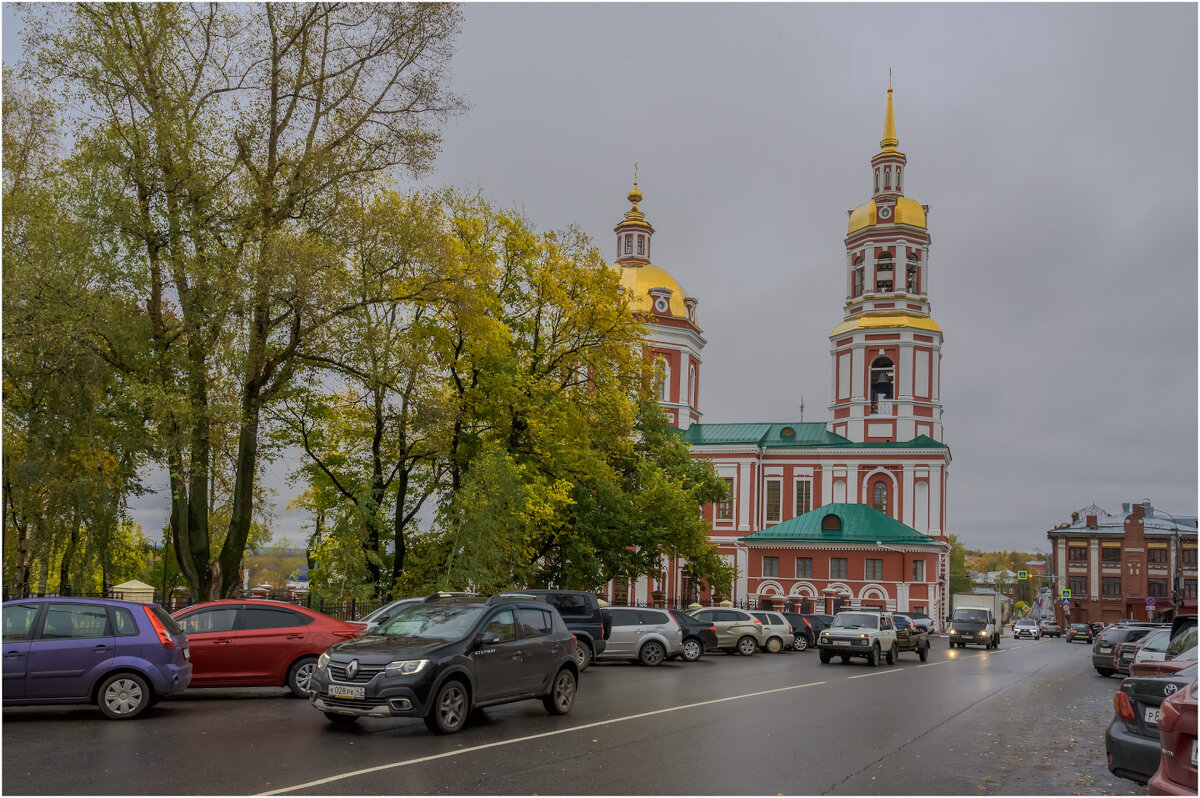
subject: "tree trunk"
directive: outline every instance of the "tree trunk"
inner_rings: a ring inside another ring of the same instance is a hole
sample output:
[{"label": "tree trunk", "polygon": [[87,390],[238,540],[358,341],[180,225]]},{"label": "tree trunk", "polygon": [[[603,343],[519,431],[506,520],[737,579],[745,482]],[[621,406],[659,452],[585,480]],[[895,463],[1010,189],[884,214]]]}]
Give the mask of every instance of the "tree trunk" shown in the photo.
[{"label": "tree trunk", "polygon": [[70,527],[71,529],[59,568],[59,595],[73,595],[73,590],[70,578],[70,570],[76,553],[81,523],[78,518],[73,518]]},{"label": "tree trunk", "polygon": [[253,492],[258,449],[257,440],[261,407],[258,394],[259,388],[255,380],[250,378],[243,387],[242,413],[231,518],[228,533],[218,559],[220,581],[214,588],[215,597],[232,597],[238,585],[238,574],[250,528],[253,510]]}]

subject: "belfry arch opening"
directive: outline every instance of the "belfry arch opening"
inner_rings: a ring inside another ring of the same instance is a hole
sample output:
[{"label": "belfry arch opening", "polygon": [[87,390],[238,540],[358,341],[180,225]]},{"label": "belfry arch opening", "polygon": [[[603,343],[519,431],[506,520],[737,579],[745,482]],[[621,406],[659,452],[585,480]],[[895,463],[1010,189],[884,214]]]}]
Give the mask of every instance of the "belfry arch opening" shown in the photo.
[{"label": "belfry arch opening", "polygon": [[879,356],[872,361],[870,372],[871,414],[880,413],[881,402],[890,402],[894,395],[894,365],[892,360],[885,356]]}]

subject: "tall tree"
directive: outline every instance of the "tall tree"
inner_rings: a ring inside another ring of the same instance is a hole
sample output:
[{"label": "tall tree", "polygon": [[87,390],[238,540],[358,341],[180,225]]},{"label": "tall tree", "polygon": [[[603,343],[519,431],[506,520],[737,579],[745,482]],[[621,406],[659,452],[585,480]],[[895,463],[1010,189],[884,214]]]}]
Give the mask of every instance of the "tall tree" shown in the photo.
[{"label": "tall tree", "polygon": [[[336,219],[346,193],[390,170],[418,173],[429,165],[440,141],[436,125],[463,106],[443,85],[460,17],[457,7],[439,4],[322,4],[278,5],[81,4],[37,10],[28,21],[46,90],[60,86],[81,111],[76,135],[79,184],[87,188],[79,212],[97,223],[96,283],[102,290],[80,331],[95,350],[124,374],[156,423],[170,480],[175,553],[193,591],[203,597],[227,595],[238,585],[238,569],[256,512],[255,483],[262,448],[258,437],[264,408],[289,388],[304,344],[351,308],[388,298],[349,295],[346,268],[322,231]],[[228,527],[215,558],[209,515],[214,416],[233,413],[236,450]],[[232,407],[213,406],[214,390],[231,386]]]}]

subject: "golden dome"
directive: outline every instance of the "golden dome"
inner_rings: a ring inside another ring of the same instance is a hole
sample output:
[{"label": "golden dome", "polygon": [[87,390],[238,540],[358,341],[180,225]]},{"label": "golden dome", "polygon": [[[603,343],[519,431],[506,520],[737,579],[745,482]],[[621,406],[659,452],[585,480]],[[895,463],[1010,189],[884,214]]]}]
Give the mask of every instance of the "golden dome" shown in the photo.
[{"label": "golden dome", "polygon": [[940,328],[934,320],[927,316],[917,314],[900,312],[900,313],[866,314],[860,314],[837,325],[830,334],[831,338],[861,329],[894,328],[909,328],[941,333]]},{"label": "golden dome", "polygon": [[[914,200],[906,197],[898,197],[895,206],[895,217],[892,224],[902,224],[926,229],[926,215],[923,206]],[[875,200],[869,200],[852,211],[849,218],[848,235],[865,227],[878,224]]]},{"label": "golden dome", "polygon": [[653,301],[649,291],[655,288],[665,288],[671,290],[669,309],[669,315],[677,318],[688,319],[684,298],[688,294],[666,270],[652,264],[621,267],[621,283],[632,295],[631,307],[634,312],[653,315]]}]

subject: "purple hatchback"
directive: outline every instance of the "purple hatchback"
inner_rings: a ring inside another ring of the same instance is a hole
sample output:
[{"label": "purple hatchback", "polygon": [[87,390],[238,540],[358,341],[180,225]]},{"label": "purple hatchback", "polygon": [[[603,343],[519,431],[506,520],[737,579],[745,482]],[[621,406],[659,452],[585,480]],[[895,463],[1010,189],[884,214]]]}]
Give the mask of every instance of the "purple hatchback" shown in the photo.
[{"label": "purple hatchback", "polygon": [[107,599],[53,597],[14,600],[3,604],[3,705],[95,703],[111,719],[135,718],[163,697],[184,691],[191,679],[192,668],[186,635],[166,612],[156,605]]}]

